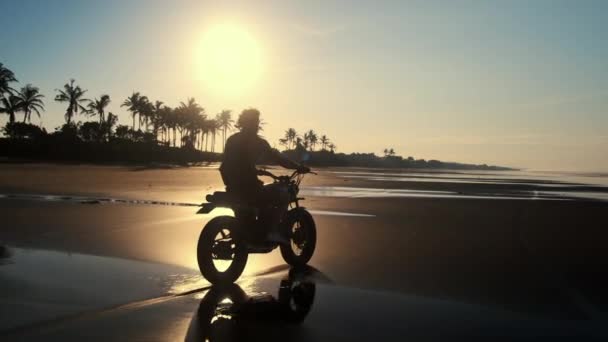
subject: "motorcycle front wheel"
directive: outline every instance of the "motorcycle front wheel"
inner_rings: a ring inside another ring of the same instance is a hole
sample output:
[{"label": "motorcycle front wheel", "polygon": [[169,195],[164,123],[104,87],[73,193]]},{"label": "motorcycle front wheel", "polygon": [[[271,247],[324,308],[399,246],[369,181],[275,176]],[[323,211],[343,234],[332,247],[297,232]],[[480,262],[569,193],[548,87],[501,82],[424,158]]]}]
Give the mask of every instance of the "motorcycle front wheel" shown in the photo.
[{"label": "motorcycle front wheel", "polygon": [[203,229],[198,240],[197,253],[197,259],[200,271],[205,278],[213,284],[225,284],[232,283],[237,280],[242,273],[246,265],[248,257],[247,247],[238,237],[236,233],[238,222],[235,217],[227,216],[220,216],[214,218],[207,223]]},{"label": "motorcycle front wheel", "polygon": [[290,241],[289,245],[281,245],[280,250],[283,258],[290,266],[299,267],[306,265],[313,255],[316,247],[316,226],[312,216],[305,208],[296,208],[289,211],[286,222],[287,235]]}]

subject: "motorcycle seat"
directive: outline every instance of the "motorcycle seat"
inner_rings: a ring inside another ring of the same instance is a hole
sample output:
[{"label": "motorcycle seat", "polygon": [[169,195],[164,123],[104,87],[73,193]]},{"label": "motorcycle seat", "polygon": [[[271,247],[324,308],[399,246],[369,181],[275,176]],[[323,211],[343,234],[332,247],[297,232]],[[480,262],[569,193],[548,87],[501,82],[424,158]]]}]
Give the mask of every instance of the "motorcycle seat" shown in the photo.
[{"label": "motorcycle seat", "polygon": [[206,200],[211,203],[218,205],[225,204],[231,205],[238,204],[245,204],[241,198],[232,193],[223,191],[217,191],[212,194],[206,195]]}]

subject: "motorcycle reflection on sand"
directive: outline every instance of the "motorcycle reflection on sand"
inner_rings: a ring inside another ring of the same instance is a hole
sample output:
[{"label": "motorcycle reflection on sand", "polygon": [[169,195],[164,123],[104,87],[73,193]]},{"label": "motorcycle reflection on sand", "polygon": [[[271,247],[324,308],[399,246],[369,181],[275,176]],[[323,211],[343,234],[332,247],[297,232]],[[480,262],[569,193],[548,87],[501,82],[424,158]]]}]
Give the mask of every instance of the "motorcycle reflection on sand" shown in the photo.
[{"label": "motorcycle reflection on sand", "polygon": [[196,315],[191,323],[186,341],[207,341],[284,340],[286,333],[293,329],[297,329],[298,324],[304,320],[310,311],[315,297],[316,283],[305,277],[304,273],[308,273],[306,269],[298,271],[291,269],[287,278],[280,281],[278,292],[278,298],[268,294],[257,294],[249,297],[242,288],[236,284],[232,284],[221,286],[213,286],[205,295],[201,301]]}]

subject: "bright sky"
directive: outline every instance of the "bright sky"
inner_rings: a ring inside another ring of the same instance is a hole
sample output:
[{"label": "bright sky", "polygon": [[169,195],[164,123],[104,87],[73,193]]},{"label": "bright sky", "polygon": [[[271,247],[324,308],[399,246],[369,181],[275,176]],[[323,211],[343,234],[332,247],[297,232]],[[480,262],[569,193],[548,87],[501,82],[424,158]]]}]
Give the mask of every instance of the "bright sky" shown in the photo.
[{"label": "bright sky", "polygon": [[264,134],[274,144],[288,126],[302,132],[311,128],[332,138],[341,152],[380,152],[386,147],[393,147],[400,155],[419,158],[492,164],[548,170],[608,170],[608,1],[393,1],[389,2],[271,1],[55,1],[4,0],[0,1],[0,62],[15,72],[21,84],[34,83],[46,96],[46,109],[41,121],[49,130],[63,124],[64,105],[52,101],[56,90],[73,77],[87,90],[90,98],[107,93],[113,98],[109,110],[119,115],[121,123],[130,124],[130,116],[119,104],[134,90],[172,106],[193,96],[212,116],[224,108],[238,112],[249,105],[260,109],[266,122]]}]

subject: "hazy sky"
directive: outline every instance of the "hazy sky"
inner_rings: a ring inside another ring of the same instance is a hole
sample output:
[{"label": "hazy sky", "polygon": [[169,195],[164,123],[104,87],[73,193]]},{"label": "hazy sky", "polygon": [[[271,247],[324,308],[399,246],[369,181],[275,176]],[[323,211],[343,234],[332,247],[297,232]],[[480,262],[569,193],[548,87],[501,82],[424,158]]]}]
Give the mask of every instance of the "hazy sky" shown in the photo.
[{"label": "hazy sky", "polygon": [[[332,138],[340,151],[381,152],[384,147],[393,147],[401,155],[428,159],[495,164],[538,169],[583,170],[608,170],[608,1],[396,1],[392,2],[266,1],[18,1],[0,0],[0,61],[15,72],[20,84],[33,83],[46,95],[46,109],[41,123],[50,130],[63,123],[64,105],[53,102],[55,90],[74,77],[95,98],[106,92],[113,98],[109,110],[119,115],[121,123],[131,123],[130,116],[119,104],[134,90],[173,106],[192,96],[212,115],[225,108],[239,111],[251,105],[260,108],[267,123],[263,134],[275,144],[286,128],[293,127],[301,132],[311,128]],[[205,36],[215,28],[227,26],[245,32],[248,40],[238,58],[246,60],[249,51],[255,51],[257,73],[233,89],[204,68],[203,57],[210,55]]]}]

